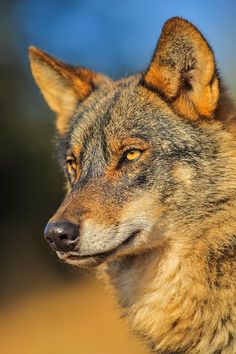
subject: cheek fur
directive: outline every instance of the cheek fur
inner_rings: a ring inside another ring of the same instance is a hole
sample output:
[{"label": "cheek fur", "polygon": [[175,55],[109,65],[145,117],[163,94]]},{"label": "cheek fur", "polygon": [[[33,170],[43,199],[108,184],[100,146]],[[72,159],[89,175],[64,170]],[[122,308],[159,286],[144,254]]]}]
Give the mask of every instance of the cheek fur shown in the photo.
[{"label": "cheek fur", "polygon": [[173,178],[174,178],[176,182],[183,183],[187,188],[187,186],[191,186],[194,175],[193,169],[189,165],[179,162],[178,162],[174,165],[173,170]]}]

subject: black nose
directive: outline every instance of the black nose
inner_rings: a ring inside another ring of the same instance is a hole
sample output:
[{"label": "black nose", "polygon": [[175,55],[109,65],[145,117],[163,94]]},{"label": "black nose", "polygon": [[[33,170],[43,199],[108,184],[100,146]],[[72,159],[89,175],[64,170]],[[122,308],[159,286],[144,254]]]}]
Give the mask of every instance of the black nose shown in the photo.
[{"label": "black nose", "polygon": [[72,251],[75,247],[78,241],[79,235],[79,229],[78,225],[73,224],[67,221],[61,221],[63,222],[48,223],[45,228],[44,232],[44,236],[46,240],[54,250],[59,251]]}]

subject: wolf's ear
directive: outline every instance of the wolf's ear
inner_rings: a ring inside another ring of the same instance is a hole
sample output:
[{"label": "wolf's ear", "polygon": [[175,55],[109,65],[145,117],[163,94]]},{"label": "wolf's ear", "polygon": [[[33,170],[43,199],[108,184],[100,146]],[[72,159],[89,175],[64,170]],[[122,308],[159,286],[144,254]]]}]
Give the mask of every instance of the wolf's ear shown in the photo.
[{"label": "wolf's ear", "polygon": [[199,31],[190,23],[182,18],[174,17],[166,22],[164,26],[151,63],[147,71],[144,75],[144,83],[146,86],[162,95],[170,104],[176,113],[191,119],[196,119],[201,116],[212,118],[217,105],[219,96],[219,82],[216,70],[213,53],[207,42]]},{"label": "wolf's ear", "polygon": [[59,133],[64,134],[68,127],[69,122],[74,112],[79,101],[81,101],[89,95],[99,81],[100,77],[96,74],[89,70],[84,68],[76,68],[63,63],[40,50],[34,47],[29,47],[29,57],[33,76],[43,95],[50,108],[57,114],[57,118],[56,125]]}]

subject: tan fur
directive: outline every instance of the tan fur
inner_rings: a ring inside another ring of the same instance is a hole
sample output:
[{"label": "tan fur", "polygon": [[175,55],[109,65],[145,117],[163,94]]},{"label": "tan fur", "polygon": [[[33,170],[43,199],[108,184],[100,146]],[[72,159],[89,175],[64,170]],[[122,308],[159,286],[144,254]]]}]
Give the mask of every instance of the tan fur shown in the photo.
[{"label": "tan fur", "polygon": [[[185,20],[178,18],[174,18],[166,22],[159,41],[151,64],[145,76],[145,80],[147,84],[163,93],[170,101],[177,113],[196,120],[199,116],[212,117],[218,101],[219,95],[219,83],[215,71],[215,63],[212,51],[200,32],[191,24]],[[184,88],[185,80],[192,88],[191,90]]]},{"label": "tan fur", "polygon": [[[116,294],[119,303],[133,330],[145,339],[156,354],[236,354],[236,348],[236,119],[234,107],[218,77],[212,50],[200,32],[189,22],[180,18],[173,18],[165,24],[151,63],[147,71],[115,82],[85,69],[72,68],[35,49],[31,49],[31,63],[34,76],[50,107],[57,112],[61,162],[70,179],[67,195],[55,214],[49,221],[49,226],[66,222],[78,226],[79,230],[73,249],[63,249],[57,239],[53,246],[59,258],[68,263],[82,267],[97,266],[109,289]],[[125,158],[130,149],[140,149],[140,157],[132,163]],[[65,156],[73,159],[73,166],[65,166]],[[64,104],[59,98],[65,94]]]},{"label": "tan fur", "polygon": [[74,68],[69,65],[67,65],[34,47],[30,47],[29,55],[31,66],[33,76],[50,108],[57,114],[56,128],[61,135],[65,133],[68,127],[69,122],[75,111],[78,102],[86,98],[90,94],[94,87],[99,84],[101,80],[104,80],[101,75],[96,74],[89,70],[84,68]]},{"label": "tan fur", "polygon": [[[150,342],[153,350],[157,353],[174,353],[207,354],[219,353],[224,354],[234,354],[236,350],[235,332],[236,328],[236,241],[234,235],[236,224],[235,212],[236,208],[236,200],[229,203],[221,212],[214,215],[204,224],[193,223],[191,229],[179,220],[172,220],[168,231],[168,240],[164,239],[155,247],[136,256],[109,262],[105,265],[100,266],[99,274],[105,281],[109,290],[115,293],[133,330]],[[227,138],[227,145],[222,144],[221,150],[222,158],[229,158],[231,162],[231,168],[234,172],[236,168],[236,145],[233,137],[226,133],[221,136]],[[190,182],[192,171],[184,166],[177,164],[174,170],[175,177],[185,184],[185,189]],[[236,180],[232,179],[231,186],[226,182],[222,186],[222,191],[230,188],[235,196]],[[201,196],[196,195],[196,200]]]},{"label": "tan fur", "polygon": [[185,186],[191,185],[191,183],[193,172],[192,168],[188,167],[190,166],[185,166],[185,165],[180,163],[176,163],[176,165],[173,171],[174,177],[175,177],[177,181],[183,182]]}]

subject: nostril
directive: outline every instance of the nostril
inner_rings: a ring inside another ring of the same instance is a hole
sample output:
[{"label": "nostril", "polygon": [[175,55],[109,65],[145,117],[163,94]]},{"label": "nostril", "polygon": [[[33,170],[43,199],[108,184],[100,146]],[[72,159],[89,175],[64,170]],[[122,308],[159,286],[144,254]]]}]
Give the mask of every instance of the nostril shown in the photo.
[{"label": "nostril", "polygon": [[60,235],[59,237],[60,241],[64,241],[62,240],[66,241],[70,240],[67,235]]},{"label": "nostril", "polygon": [[79,234],[79,226],[71,223],[67,221],[63,221],[61,222],[51,223],[47,224],[46,228],[45,229],[44,236],[46,240],[50,245],[52,247],[57,250],[69,251],[74,249],[77,243]]}]

